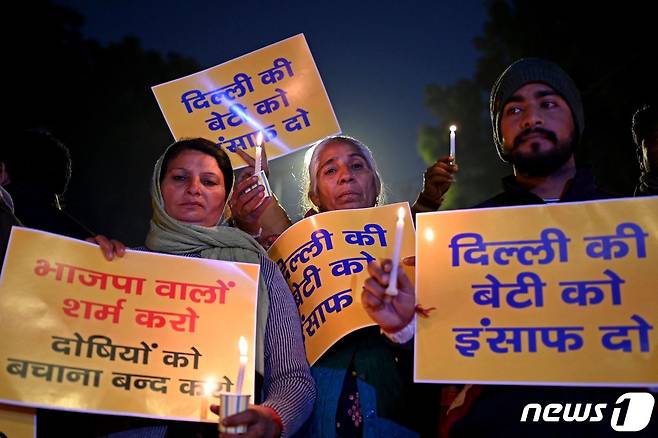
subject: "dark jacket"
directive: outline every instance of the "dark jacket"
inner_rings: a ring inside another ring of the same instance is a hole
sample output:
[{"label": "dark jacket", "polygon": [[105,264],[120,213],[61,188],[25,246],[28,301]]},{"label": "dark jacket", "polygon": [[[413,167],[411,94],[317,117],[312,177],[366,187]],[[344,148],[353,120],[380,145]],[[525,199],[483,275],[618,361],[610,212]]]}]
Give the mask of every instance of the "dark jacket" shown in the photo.
[{"label": "dark jacket", "polygon": [[[511,206],[543,204],[547,203],[543,199],[531,192],[519,186],[512,174],[502,179],[503,191],[491,198],[475,206],[474,208],[481,208]],[[567,187],[559,201],[560,202],[571,202],[604,199],[608,199],[614,196],[610,193],[604,191],[597,187],[594,177],[590,170],[585,169],[578,169],[574,178],[567,183]]]}]

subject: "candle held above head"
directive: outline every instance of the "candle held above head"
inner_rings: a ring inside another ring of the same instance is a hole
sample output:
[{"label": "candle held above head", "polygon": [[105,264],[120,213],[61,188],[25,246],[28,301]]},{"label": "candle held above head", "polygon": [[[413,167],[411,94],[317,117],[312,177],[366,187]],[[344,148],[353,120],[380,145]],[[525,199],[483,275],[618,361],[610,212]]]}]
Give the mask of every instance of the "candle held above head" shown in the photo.
[{"label": "candle held above head", "polygon": [[452,159],[453,164],[455,160],[455,140],[457,127],[454,125],[449,126],[450,132],[450,156]]}]

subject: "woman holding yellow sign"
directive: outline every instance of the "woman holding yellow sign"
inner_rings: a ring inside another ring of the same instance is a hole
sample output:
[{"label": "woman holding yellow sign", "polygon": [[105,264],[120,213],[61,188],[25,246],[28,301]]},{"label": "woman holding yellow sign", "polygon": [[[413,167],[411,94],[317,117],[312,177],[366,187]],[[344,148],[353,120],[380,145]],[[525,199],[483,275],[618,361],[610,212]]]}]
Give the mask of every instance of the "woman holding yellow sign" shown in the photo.
[{"label": "woman holding yellow sign", "polygon": [[[396,346],[380,333],[379,327],[369,327],[351,333],[332,346],[311,368],[318,394],[313,413],[303,432],[305,436],[322,437],[372,437],[390,434],[394,436],[417,436],[421,433],[430,434],[436,431],[436,413],[424,413],[423,408],[436,406],[436,389],[412,384],[412,350]],[[307,152],[306,199],[307,217],[320,212],[374,207],[382,204],[383,186],[373,157],[369,149],[356,139],[345,136],[333,136],[323,140]],[[426,187],[437,181],[436,175],[441,173],[445,186],[436,190],[432,203],[438,207],[441,197],[450,185],[456,166],[449,166],[447,157],[426,173]],[[232,203],[232,210],[239,212],[249,211],[248,206],[263,195],[249,186],[249,180],[245,179],[236,189]],[[245,223],[245,216],[237,219],[237,223]],[[258,229],[260,225],[252,225],[251,229]]]},{"label": "woman holding yellow sign", "polygon": [[[246,411],[226,418],[221,422],[226,426],[247,425],[246,437],[275,437],[292,435],[299,429],[310,413],[315,397],[315,388],[309,370],[294,302],[287,285],[276,265],[271,261],[258,243],[242,231],[229,227],[219,225],[224,210],[226,197],[230,193],[233,181],[233,173],[228,155],[209,140],[197,138],[178,141],[170,146],[156,164],[151,185],[153,213],[149,232],[146,239],[146,249],[164,253],[221,260],[260,264],[261,269],[258,290],[256,369],[264,378],[261,392],[257,387],[256,396],[262,393],[263,403],[251,407]],[[104,252],[111,251],[111,243],[98,239]],[[217,413],[216,405],[212,410]]]}]

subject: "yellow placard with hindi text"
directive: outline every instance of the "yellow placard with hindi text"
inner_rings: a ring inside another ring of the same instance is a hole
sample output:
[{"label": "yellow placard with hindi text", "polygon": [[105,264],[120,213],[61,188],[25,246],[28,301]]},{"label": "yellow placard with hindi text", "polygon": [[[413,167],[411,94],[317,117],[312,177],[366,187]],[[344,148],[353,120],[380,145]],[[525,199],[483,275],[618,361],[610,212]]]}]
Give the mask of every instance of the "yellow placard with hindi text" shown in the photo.
[{"label": "yellow placard with hindi text", "polygon": [[315,215],[298,222],[284,232],[275,242],[268,252],[271,259],[276,261],[291,289],[300,315],[308,360],[311,365],[336,342],[346,335],[358,329],[375,324],[366,313],[361,304],[361,294],[364,281],[369,277],[366,267],[369,262],[383,258],[393,258],[398,212],[402,212],[404,220],[400,258],[414,255],[414,228],[408,203],[399,203],[373,208],[331,211]]},{"label": "yellow placard with hindi text", "polygon": [[418,318],[415,355],[415,380],[421,382],[441,382],[602,386],[658,386],[658,247],[658,197],[430,213],[418,215],[416,271],[417,298],[420,305],[437,308],[427,319]]},{"label": "yellow placard with hindi text", "polygon": [[203,137],[215,142],[227,152],[235,169],[246,165],[237,153],[238,148],[253,156],[259,131],[263,136],[263,144],[269,160],[285,155],[307,146],[326,136],[340,133],[340,128],[309,48],[302,33],[206,70],[172,81],[151,87],[172,133],[176,139],[187,137]]},{"label": "yellow placard with hindi text", "polygon": [[0,283],[0,401],[11,404],[79,411],[197,421],[217,421],[217,417],[207,410],[220,391],[235,391],[240,355],[237,341],[244,335],[248,344],[248,362],[244,378],[243,393],[254,393],[256,302],[259,265],[246,264],[127,250],[125,257],[106,262],[97,245],[31,229],[13,227]]},{"label": "yellow placard with hindi text", "polygon": [[35,431],[36,421],[36,409],[30,408],[0,404],[0,437],[13,438],[32,438],[36,437]]}]

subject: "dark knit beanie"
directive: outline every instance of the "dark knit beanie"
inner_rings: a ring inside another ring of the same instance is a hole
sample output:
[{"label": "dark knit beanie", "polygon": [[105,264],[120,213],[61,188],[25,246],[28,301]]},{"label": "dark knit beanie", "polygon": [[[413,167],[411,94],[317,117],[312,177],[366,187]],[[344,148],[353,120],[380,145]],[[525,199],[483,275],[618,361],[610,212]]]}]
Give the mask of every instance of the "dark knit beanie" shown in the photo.
[{"label": "dark knit beanie", "polygon": [[556,64],[549,61],[537,58],[523,58],[511,64],[499,77],[492,88],[489,105],[492,124],[494,141],[501,159],[505,161],[500,121],[503,107],[518,89],[529,83],[543,83],[551,87],[566,100],[573,114],[577,142],[582,135],[584,127],[584,118],[583,107],[579,91],[570,76]]}]

